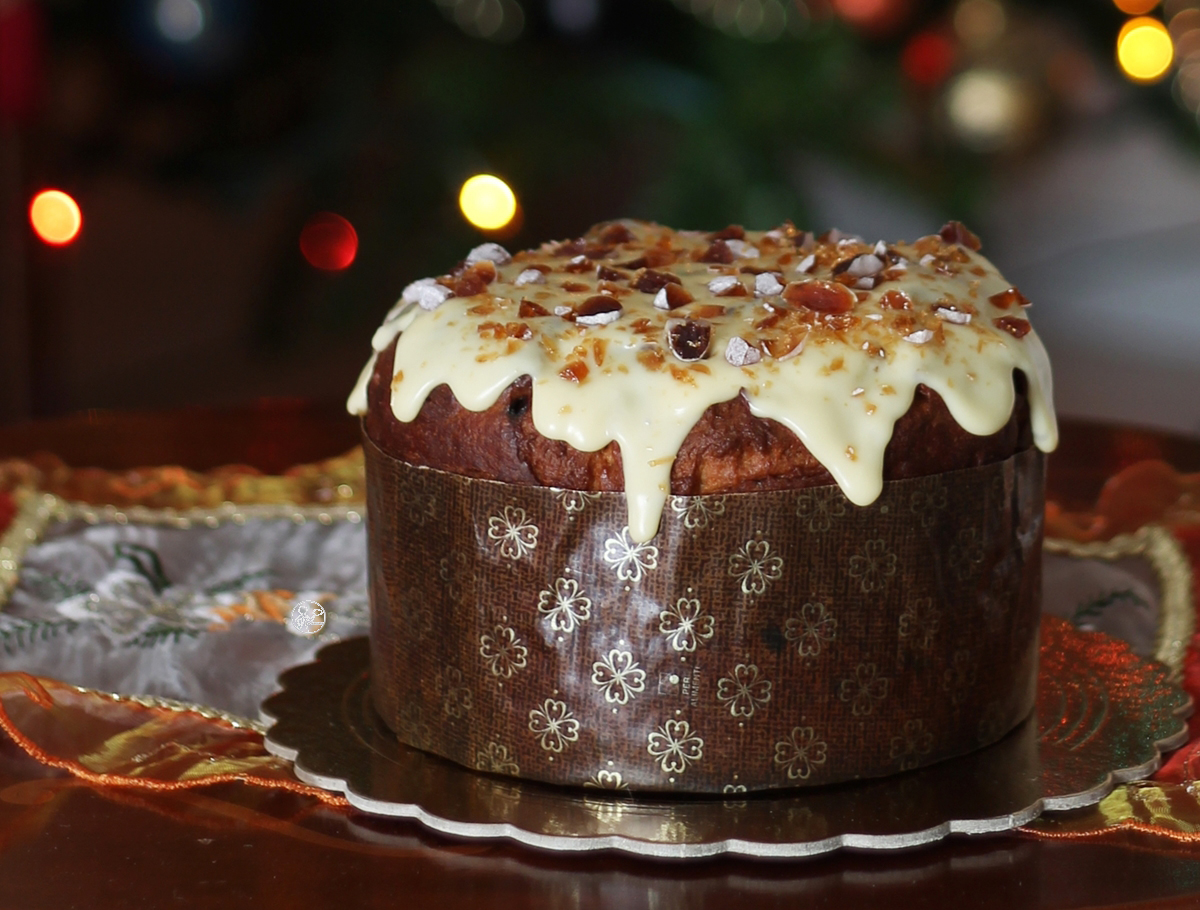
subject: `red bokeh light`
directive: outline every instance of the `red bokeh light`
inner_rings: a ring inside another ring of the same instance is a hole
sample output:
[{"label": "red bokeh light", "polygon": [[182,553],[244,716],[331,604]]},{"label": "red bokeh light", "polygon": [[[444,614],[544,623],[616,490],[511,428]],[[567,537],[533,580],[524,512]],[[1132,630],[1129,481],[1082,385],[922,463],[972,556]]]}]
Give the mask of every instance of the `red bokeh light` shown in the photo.
[{"label": "red bokeh light", "polygon": [[358,245],[357,234],[350,222],[341,216],[330,212],[321,212],[311,217],[302,229],[299,243],[302,254],[309,264],[316,268],[329,271],[343,270],[352,264],[356,256]]},{"label": "red bokeh light", "polygon": [[939,32],[927,31],[915,35],[904,47],[901,57],[901,67],[906,77],[915,84],[927,88],[937,87],[950,73],[954,64],[956,53],[955,44],[945,35]]},{"label": "red bokeh light", "polygon": [[910,0],[831,0],[836,13],[852,25],[869,33],[877,34],[891,31],[905,19],[910,5]]}]

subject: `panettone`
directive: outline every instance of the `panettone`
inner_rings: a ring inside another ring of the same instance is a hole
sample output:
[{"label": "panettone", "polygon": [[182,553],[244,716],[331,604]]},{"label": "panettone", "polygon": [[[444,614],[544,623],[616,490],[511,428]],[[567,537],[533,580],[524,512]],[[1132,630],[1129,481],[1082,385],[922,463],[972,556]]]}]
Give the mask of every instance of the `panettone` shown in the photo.
[{"label": "panettone", "polygon": [[627,221],[597,226],[583,237],[512,255],[493,243],[477,247],[451,274],[410,284],[373,339],[374,353],[348,403],[363,419],[368,465],[374,696],[381,714],[403,741],[482,770],[565,783],[707,791],[821,783],[915,767],[996,740],[1032,706],[1040,568],[1041,456],[1056,440],[1046,355],[1026,316],[1028,301],[979,254],[977,238],[955,222],[915,243],[873,244],[832,231],[818,239],[789,225],[762,233],[734,227],[708,234]]}]

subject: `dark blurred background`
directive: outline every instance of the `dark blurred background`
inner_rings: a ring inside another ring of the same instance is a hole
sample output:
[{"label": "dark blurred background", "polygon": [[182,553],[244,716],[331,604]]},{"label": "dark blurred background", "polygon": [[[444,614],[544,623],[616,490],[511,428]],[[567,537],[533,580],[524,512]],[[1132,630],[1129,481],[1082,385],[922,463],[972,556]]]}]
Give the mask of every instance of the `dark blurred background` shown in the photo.
[{"label": "dark blurred background", "polygon": [[[264,395],[343,400],[369,352],[370,333],[410,279],[444,271],[485,237],[515,248],[578,234],[596,220],[635,215],[682,227],[772,226],[786,219],[819,231],[834,226],[870,237],[915,238],[959,217],[984,237],[984,251],[1035,302],[1034,319],[1054,358],[1060,411],[1200,432],[1200,0],[958,0],[393,0],[386,2],[219,0],[0,0],[0,421],[82,410],[242,403]],[[492,232],[472,226],[458,204],[462,182],[480,172],[502,177],[519,202],[512,222]],[[45,188],[66,192],[83,215],[76,234],[70,204],[51,198],[36,222],[30,205]]]}]

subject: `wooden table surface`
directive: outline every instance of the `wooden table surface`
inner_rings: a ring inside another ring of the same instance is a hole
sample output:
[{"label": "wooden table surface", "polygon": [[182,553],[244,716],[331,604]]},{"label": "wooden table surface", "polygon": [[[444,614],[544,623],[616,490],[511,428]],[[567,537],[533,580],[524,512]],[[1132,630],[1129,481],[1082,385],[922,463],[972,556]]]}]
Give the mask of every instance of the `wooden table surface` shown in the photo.
[{"label": "wooden table surface", "polygon": [[[1048,841],[1018,834],[956,839],[904,853],[840,853],[811,860],[782,863],[725,859],[701,862],[655,862],[614,854],[587,856],[549,855],[502,842],[465,844],[427,834],[417,824],[374,819],[321,806],[302,796],[231,784],[172,794],[101,787],[81,782],[35,763],[0,735],[0,909],[218,907],[224,910],[317,907],[657,908],[663,910],[739,907],[925,907],[1044,908],[1200,906],[1200,848],[1126,834],[1079,841]],[[250,463],[269,471],[342,452],[356,442],[357,426],[335,411],[296,403],[271,403],[251,408],[143,414],[98,413],[0,428],[0,458],[50,449],[71,464],[115,467],[178,462],[198,470],[229,462]],[[1163,457],[1181,470],[1200,471],[1200,442],[1153,432],[1065,421],[1062,448],[1050,461],[1049,493],[1069,508],[1086,507],[1110,474],[1142,458]]]}]

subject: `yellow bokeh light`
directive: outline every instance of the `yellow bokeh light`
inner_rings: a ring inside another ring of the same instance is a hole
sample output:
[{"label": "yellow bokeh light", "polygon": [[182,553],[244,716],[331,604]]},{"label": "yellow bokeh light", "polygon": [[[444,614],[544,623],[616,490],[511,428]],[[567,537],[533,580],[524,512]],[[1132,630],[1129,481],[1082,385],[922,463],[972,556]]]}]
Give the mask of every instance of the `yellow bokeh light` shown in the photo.
[{"label": "yellow bokeh light", "polygon": [[1158,4],[1160,0],[1113,0],[1114,4],[1120,11],[1130,15],[1143,15],[1153,10]]},{"label": "yellow bokeh light", "polygon": [[82,226],[82,216],[79,206],[71,196],[59,190],[44,190],[37,194],[30,205],[29,214],[30,222],[38,236],[45,242],[52,245],[63,245],[71,242],[79,233]]},{"label": "yellow bokeh light", "polygon": [[464,217],[473,225],[482,230],[497,230],[507,225],[513,218],[517,210],[517,203],[515,195],[511,188],[500,178],[487,174],[478,174],[465,181],[460,191],[459,204]]},{"label": "yellow bokeh light", "polygon": [[1140,82],[1154,82],[1164,76],[1174,60],[1174,50],[1169,32],[1163,22],[1147,17],[1138,17],[1127,22],[1119,34],[1117,45],[1117,58],[1122,71],[1132,80]]}]

